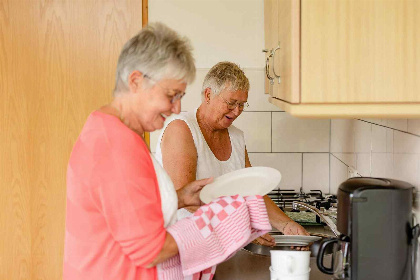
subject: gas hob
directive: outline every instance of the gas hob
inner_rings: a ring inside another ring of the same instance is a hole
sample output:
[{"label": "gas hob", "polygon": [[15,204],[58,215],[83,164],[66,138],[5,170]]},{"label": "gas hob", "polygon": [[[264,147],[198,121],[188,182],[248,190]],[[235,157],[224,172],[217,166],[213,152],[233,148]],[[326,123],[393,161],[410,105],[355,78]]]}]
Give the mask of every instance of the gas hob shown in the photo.
[{"label": "gas hob", "polygon": [[292,206],[293,202],[296,201],[303,202],[317,208],[322,212],[327,214],[336,223],[337,209],[337,197],[334,195],[325,195],[319,190],[312,190],[306,193],[302,191],[298,192],[294,190],[281,190],[277,189],[272,191],[268,195],[276,204],[281,209],[292,219],[302,225],[325,225],[316,214],[312,212],[303,210],[294,210]]}]

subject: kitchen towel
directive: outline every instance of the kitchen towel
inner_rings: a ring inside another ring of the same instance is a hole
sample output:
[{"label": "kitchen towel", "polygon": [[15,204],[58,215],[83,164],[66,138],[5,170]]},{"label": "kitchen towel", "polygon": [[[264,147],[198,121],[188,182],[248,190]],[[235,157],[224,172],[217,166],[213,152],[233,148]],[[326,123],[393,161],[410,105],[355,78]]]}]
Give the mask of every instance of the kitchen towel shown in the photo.
[{"label": "kitchen towel", "polygon": [[250,242],[256,238],[266,233],[271,230],[265,204],[262,196],[227,196],[218,198],[206,205],[202,206],[190,217],[181,220],[166,229],[174,238],[179,248],[179,254],[163,263],[158,266],[158,275],[159,279],[164,280],[186,279],[197,280],[212,279],[215,271],[215,265],[224,261]]}]

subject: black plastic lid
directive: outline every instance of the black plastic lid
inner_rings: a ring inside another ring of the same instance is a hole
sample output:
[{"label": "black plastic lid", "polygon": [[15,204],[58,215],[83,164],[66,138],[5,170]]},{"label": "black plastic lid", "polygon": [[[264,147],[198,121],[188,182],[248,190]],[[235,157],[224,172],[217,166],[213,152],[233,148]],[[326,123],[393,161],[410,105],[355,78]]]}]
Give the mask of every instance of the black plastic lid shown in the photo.
[{"label": "black plastic lid", "polygon": [[405,190],[414,188],[415,187],[406,182],[392,179],[383,178],[361,177],[356,177],[354,178],[350,178],[341,184],[339,187],[340,190],[349,193],[353,193],[356,191],[361,191],[369,189],[400,189]]}]

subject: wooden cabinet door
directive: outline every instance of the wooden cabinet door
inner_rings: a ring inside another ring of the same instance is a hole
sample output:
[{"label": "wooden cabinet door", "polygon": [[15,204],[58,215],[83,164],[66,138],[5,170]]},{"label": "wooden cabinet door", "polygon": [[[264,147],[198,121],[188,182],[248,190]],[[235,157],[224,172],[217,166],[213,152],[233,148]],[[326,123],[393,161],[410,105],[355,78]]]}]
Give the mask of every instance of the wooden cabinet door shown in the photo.
[{"label": "wooden cabinet door", "polygon": [[292,0],[265,0],[264,14],[265,20],[265,48],[270,51],[273,50],[269,63],[270,70],[269,74],[273,79],[271,85],[266,77],[266,92],[268,92],[274,97],[292,103],[299,103],[300,99],[300,89],[299,82],[300,78],[299,67],[300,49],[299,44],[300,12],[299,14],[300,1]]},{"label": "wooden cabinet door", "polygon": [[272,57],[270,57],[270,54],[273,49],[278,43],[278,32],[279,28],[278,23],[278,11],[279,7],[278,4],[278,0],[264,0],[264,20],[265,42],[264,46],[266,51],[265,87],[265,93],[268,93],[273,96],[273,92],[277,92],[277,85],[269,82],[269,76],[273,76],[272,68],[273,64]]},{"label": "wooden cabinet door", "polygon": [[[300,1],[292,0],[279,0],[278,9],[278,42],[275,47],[274,62],[273,70],[276,77],[274,82],[276,85],[276,91],[274,91],[273,96],[289,103],[300,103]],[[278,77],[276,76],[280,76],[280,82]]]},{"label": "wooden cabinet door", "polygon": [[142,0],[119,1],[111,0],[86,1],[64,0],[0,0],[0,94],[1,98],[0,123],[0,266],[0,279],[34,279],[57,280],[62,278],[66,199],[66,169],[71,150],[89,113],[111,100],[116,62],[123,43],[142,28]]},{"label": "wooden cabinet door", "polygon": [[325,0],[301,0],[301,103],[401,103],[420,102],[420,0],[398,0],[376,1],[355,0],[349,1]]}]

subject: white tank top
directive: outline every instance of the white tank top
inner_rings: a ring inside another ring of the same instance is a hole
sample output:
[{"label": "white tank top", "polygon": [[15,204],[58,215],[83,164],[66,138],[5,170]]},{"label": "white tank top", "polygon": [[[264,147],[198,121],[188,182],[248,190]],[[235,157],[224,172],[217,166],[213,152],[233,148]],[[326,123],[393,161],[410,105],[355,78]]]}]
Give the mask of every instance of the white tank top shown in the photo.
[{"label": "white tank top", "polygon": [[191,132],[198,157],[197,160],[197,165],[196,178],[197,180],[210,177],[217,177],[222,175],[245,167],[245,141],[243,132],[239,129],[232,125],[228,129],[232,150],[230,158],[225,161],[218,160],[209,147],[201,131],[196,118],[197,108],[193,112],[183,113],[169,117],[162,130],[158,138],[156,150],[156,158],[163,166],[162,161],[161,143],[164,132],[169,123],[175,120],[183,120],[188,126]]},{"label": "white tank top", "polygon": [[[232,125],[228,129],[232,150],[230,158],[225,161],[218,160],[209,147],[201,131],[196,118],[197,108],[193,112],[183,113],[169,117],[166,122],[158,138],[155,156],[163,167],[162,158],[161,143],[164,132],[167,126],[174,120],[183,120],[188,126],[191,132],[198,157],[197,161],[196,180],[211,177],[215,178],[238,169],[245,168],[245,141],[243,132],[239,129]],[[190,212],[183,208],[177,211],[177,219],[179,220],[192,215]]]}]

